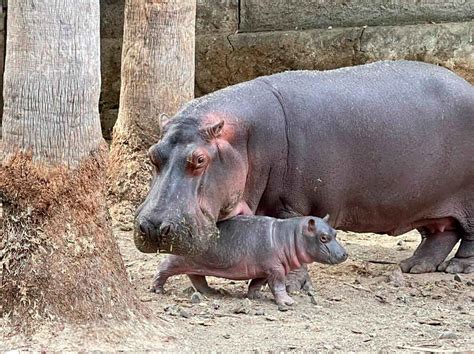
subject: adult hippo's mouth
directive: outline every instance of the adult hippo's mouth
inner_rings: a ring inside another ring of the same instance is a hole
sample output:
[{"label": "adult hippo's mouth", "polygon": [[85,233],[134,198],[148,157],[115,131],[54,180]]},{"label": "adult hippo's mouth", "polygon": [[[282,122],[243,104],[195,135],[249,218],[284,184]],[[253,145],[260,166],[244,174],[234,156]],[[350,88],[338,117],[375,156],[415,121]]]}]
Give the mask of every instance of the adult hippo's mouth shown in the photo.
[{"label": "adult hippo's mouth", "polygon": [[159,230],[154,229],[152,226],[146,227],[142,221],[135,229],[134,236],[134,242],[136,246],[141,252],[148,253],[169,253],[181,255],[190,255],[199,254],[206,250],[209,244],[218,237],[219,232],[216,226],[215,222],[211,221],[198,227],[193,225],[186,217],[179,221],[173,221],[165,222],[161,225]]}]

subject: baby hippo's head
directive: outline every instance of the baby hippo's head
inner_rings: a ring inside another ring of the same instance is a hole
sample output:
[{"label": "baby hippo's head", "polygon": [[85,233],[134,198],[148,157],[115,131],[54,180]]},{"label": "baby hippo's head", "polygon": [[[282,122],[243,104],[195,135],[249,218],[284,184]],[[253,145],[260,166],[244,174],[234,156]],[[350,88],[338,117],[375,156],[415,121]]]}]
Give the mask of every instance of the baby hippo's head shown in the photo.
[{"label": "baby hippo's head", "polygon": [[336,230],[329,226],[327,222],[328,216],[323,219],[315,217],[304,217],[302,220],[302,233],[305,250],[307,254],[313,261],[326,264],[337,264],[347,260],[348,254],[344,248],[336,239]]}]

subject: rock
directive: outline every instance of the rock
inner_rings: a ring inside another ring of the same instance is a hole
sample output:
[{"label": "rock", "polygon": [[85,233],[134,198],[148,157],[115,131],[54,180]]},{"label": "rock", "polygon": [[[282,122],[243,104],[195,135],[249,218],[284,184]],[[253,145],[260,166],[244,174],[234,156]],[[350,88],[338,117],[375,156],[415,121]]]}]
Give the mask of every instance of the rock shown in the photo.
[{"label": "rock", "polygon": [[460,274],[455,274],[454,276],[454,280],[458,282],[463,283],[464,281],[464,280]]},{"label": "rock", "polygon": [[471,321],[469,325],[473,330],[474,328],[474,321]]},{"label": "rock", "polygon": [[193,316],[190,313],[183,309],[182,309],[179,311],[179,315],[184,318],[189,318]]},{"label": "rock", "polygon": [[119,228],[122,231],[129,231],[133,230],[133,226],[129,224],[121,224]]},{"label": "rock", "polygon": [[468,286],[473,286],[474,284],[474,282],[470,281],[467,281],[466,284]]},{"label": "rock", "polygon": [[230,339],[231,335],[230,337],[230,334],[225,334],[224,333],[223,338],[228,339]]},{"label": "rock", "polygon": [[220,304],[219,301],[215,300],[214,300],[212,304],[212,308],[215,310],[219,309],[220,308]]},{"label": "rock", "polygon": [[274,317],[272,316],[268,316],[264,318],[268,321],[274,321],[278,320]]},{"label": "rock", "polygon": [[245,299],[240,303],[238,307],[235,308],[233,312],[236,314],[248,314],[250,311],[251,306],[251,302],[249,299]]},{"label": "rock", "polygon": [[165,313],[166,313],[171,316],[179,316],[181,311],[180,307],[174,304],[170,305],[169,305],[164,308]]},{"label": "rock", "polygon": [[445,331],[440,334],[439,339],[454,339],[458,338],[458,335],[456,333],[449,331]]},{"label": "rock", "polygon": [[405,278],[402,272],[399,268],[396,268],[389,276],[389,283],[395,286],[396,287],[404,287],[406,284]]},{"label": "rock", "polygon": [[201,293],[198,292],[194,292],[191,297],[191,302],[195,304],[199,303],[203,301],[203,297]]},{"label": "rock", "polygon": [[265,315],[265,313],[263,309],[261,308],[260,308],[256,310],[255,313],[256,316],[261,316]]},{"label": "rock", "polygon": [[400,240],[397,242],[397,246],[405,246],[405,241],[404,240]]}]

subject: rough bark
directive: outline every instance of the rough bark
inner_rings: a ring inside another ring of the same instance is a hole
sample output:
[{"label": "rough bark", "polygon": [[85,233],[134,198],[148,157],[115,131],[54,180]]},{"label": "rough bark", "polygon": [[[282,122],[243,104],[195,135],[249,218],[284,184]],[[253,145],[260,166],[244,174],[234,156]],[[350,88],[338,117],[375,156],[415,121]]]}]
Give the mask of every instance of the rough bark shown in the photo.
[{"label": "rough bark", "polygon": [[113,204],[121,203],[135,207],[144,199],[150,174],[147,167],[146,153],[148,148],[157,141],[160,133],[160,116],[163,114],[171,116],[186,102],[193,98],[194,90],[194,37],[196,0],[127,0],[125,6],[124,40],[122,53],[121,88],[119,114],[113,133],[113,140],[111,148],[109,174],[109,186],[110,198]]},{"label": "rough bark", "polygon": [[0,315],[8,318],[27,333],[48,322],[83,323],[94,320],[127,319],[132,314],[140,315],[140,305],[133,293],[116,243],[111,232],[111,224],[105,204],[106,161],[107,153],[101,134],[98,109],[100,84],[99,27],[99,0],[10,0],[9,5],[7,51],[5,68],[3,138],[0,177],[0,194],[3,205],[3,234],[0,244]]}]

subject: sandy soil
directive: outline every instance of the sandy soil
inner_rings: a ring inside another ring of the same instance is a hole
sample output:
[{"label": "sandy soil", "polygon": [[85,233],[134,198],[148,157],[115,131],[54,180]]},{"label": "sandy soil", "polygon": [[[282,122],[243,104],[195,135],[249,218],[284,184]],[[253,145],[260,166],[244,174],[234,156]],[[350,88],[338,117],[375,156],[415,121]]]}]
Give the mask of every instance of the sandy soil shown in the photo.
[{"label": "sandy soil", "polygon": [[[414,275],[401,274],[395,263],[411,255],[418,244],[420,236],[415,231],[399,237],[369,234],[339,233],[339,237],[346,246],[351,256],[349,260],[338,266],[310,265],[310,271],[316,290],[314,296],[303,294],[294,294],[297,304],[286,311],[279,311],[268,288],[264,291],[264,299],[250,301],[245,298],[247,283],[213,278],[208,279],[210,285],[221,290],[222,295],[203,297],[199,303],[193,303],[191,284],[185,275],[170,278],[164,295],[153,294],[148,291],[151,280],[159,261],[164,255],[140,254],[133,245],[131,223],[118,223],[115,228],[118,241],[133,284],[142,301],[149,303],[150,310],[176,328],[175,343],[178,347],[195,350],[238,351],[340,350],[345,351],[390,350],[424,350],[434,352],[444,350],[474,350],[474,274],[458,276],[441,273]],[[381,264],[376,262],[385,262],[394,264]]]},{"label": "sandy soil", "polygon": [[[93,324],[87,329],[67,328],[61,331],[55,341],[42,342],[40,333],[35,340],[42,344],[33,348],[64,350],[79,349],[123,350],[222,351],[266,351],[319,350],[354,351],[395,350],[435,352],[449,350],[474,350],[474,274],[457,276],[443,273],[416,275],[401,274],[396,263],[412,254],[419,242],[419,234],[413,232],[396,238],[371,234],[339,233],[339,237],[350,252],[350,259],[338,266],[310,265],[310,271],[316,290],[314,294],[295,294],[296,305],[283,311],[276,306],[269,290],[265,289],[263,299],[250,301],[245,298],[247,283],[208,278],[210,285],[222,291],[221,295],[201,297],[197,303],[191,299],[196,298],[186,276],[171,277],[167,284],[167,293],[163,295],[152,294],[148,290],[157,265],[165,255],[142,254],[133,246],[132,223],[128,221],[115,221],[114,229],[131,281],[139,297],[159,324],[168,332],[166,337],[154,335],[157,331],[144,323],[141,329],[131,323],[105,328],[95,328]],[[0,343],[0,349],[32,348],[16,337],[17,345]],[[78,333],[88,333],[82,337]]]}]

